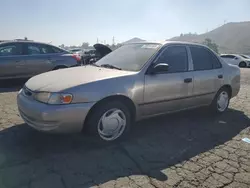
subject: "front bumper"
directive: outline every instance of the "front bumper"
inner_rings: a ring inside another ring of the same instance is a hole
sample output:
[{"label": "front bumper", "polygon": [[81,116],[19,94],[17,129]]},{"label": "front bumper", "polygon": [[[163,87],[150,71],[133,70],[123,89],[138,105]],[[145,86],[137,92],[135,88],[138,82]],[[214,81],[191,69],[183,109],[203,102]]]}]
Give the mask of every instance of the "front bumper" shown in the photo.
[{"label": "front bumper", "polygon": [[59,105],[50,105],[39,102],[30,97],[26,96],[21,93],[19,93],[17,97],[17,103],[19,112],[24,121],[30,126],[37,130],[41,131],[57,133],[67,133],[80,132],[82,129],[87,115],[90,109],[95,103],[81,103],[77,104]]}]

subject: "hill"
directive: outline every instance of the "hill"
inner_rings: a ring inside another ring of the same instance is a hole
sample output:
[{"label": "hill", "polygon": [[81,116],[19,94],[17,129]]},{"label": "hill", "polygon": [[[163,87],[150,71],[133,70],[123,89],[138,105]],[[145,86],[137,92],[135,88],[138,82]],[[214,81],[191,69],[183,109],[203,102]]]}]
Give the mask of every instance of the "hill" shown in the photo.
[{"label": "hill", "polygon": [[132,43],[141,42],[145,41],[145,40],[135,37],[127,41],[123,42],[123,44]]},{"label": "hill", "polygon": [[237,53],[250,54],[250,21],[246,22],[234,22],[228,23],[209,32],[202,34],[199,35],[195,34],[189,34],[183,35],[169,39],[170,40],[185,41],[202,43],[205,39],[205,38],[209,38],[219,45],[219,49],[220,53]]}]

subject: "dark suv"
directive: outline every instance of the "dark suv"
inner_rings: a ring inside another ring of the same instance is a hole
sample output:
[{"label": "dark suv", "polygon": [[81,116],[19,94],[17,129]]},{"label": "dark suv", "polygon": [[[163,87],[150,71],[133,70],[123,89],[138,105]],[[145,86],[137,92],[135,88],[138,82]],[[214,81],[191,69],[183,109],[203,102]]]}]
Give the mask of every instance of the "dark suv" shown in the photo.
[{"label": "dark suv", "polygon": [[80,57],[62,49],[49,44],[42,43],[29,41],[9,41],[0,43],[0,79],[21,78],[27,78],[47,71],[76,66],[80,64]]}]

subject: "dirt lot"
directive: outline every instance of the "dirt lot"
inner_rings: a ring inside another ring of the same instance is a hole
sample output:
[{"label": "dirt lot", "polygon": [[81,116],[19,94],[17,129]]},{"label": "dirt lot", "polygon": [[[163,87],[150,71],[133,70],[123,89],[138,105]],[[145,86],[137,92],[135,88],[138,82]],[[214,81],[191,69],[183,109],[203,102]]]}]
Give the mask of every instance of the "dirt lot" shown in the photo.
[{"label": "dirt lot", "polygon": [[179,187],[214,187],[241,188],[250,187],[250,145],[240,140],[245,137],[250,138],[250,69],[242,69],[241,91],[238,96],[231,101],[230,109],[220,117],[212,117],[203,110],[198,110],[160,117],[141,122],[135,125],[129,138],[124,142],[117,144],[110,144],[99,142],[92,138],[80,134],[72,135],[47,135],[33,130],[23,123],[18,114],[16,103],[17,88],[0,89],[0,188],[66,188],[103,187],[111,188],[116,187],[140,187],[144,188]]}]

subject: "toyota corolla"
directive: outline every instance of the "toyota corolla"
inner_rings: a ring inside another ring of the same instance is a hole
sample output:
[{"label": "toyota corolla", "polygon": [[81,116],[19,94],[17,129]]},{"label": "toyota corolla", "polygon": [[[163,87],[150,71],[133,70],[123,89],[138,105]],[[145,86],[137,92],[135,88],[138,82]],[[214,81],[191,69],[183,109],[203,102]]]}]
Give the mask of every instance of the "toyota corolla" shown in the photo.
[{"label": "toyota corolla", "polygon": [[106,141],[113,141],[121,138],[125,136],[134,122],[148,117],[195,108],[203,106],[208,106],[214,113],[224,113],[227,109],[231,98],[238,94],[240,87],[240,71],[238,67],[225,63],[211,50],[203,45],[180,42],[176,42],[154,43],[144,42],[140,43],[127,44],[110,53],[92,65],[59,70],[53,71],[35,76],[28,80],[17,96],[17,102],[20,115],[27,124],[39,131],[64,133],[75,132],[79,132],[85,129]]}]

